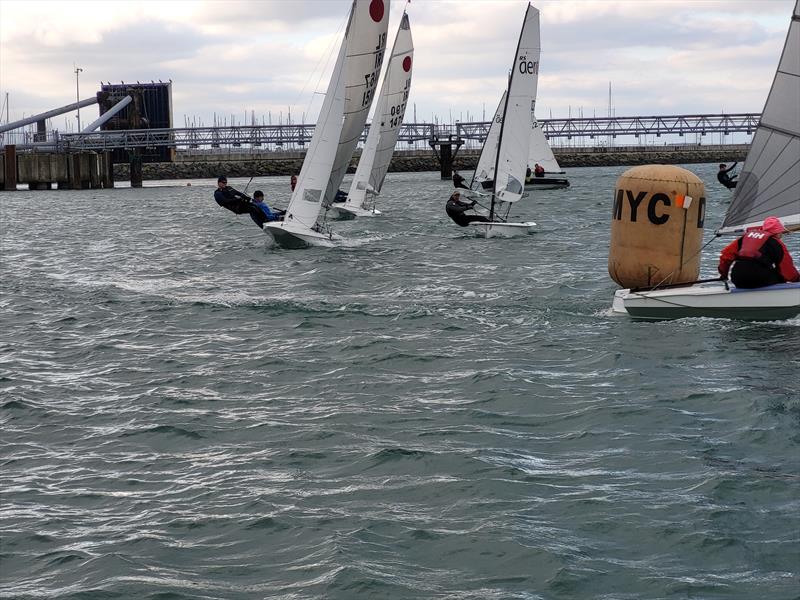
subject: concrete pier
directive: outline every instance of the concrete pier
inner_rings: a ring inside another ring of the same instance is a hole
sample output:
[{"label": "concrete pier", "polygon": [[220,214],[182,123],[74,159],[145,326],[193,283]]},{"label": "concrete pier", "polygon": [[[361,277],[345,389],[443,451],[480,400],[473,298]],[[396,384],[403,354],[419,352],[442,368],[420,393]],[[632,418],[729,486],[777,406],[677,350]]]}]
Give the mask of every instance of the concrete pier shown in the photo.
[{"label": "concrete pier", "polygon": [[17,153],[14,146],[6,146],[2,155],[2,190],[12,191],[17,189],[17,184],[27,184],[30,190],[69,189],[95,189],[114,186],[113,169],[110,153],[81,152],[68,154],[64,153],[40,152]]}]

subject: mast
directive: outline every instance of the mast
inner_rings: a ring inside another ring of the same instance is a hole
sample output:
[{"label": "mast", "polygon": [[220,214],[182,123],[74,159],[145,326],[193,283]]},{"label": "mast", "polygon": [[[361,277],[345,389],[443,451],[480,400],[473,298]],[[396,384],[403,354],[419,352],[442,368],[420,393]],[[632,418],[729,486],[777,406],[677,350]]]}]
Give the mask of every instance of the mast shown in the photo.
[{"label": "mast", "polygon": [[[498,142],[498,150],[496,154],[493,186],[489,217],[490,221],[494,221],[494,214],[496,199],[498,181],[500,153],[500,148],[502,147],[503,135],[506,122],[506,116],[510,94],[506,92],[505,102],[503,108],[503,119],[501,124]],[[521,42],[531,5],[529,3],[526,10],[519,36],[511,71],[508,80],[507,92],[510,92],[515,70],[515,68],[520,49]]]}]

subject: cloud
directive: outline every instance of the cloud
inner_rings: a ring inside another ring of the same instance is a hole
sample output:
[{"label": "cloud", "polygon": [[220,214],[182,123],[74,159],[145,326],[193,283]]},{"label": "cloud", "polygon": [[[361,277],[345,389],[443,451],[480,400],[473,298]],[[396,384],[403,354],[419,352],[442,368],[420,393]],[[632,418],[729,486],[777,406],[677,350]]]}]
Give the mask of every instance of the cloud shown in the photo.
[{"label": "cloud", "polygon": [[[64,105],[75,99],[74,63],[84,69],[80,76],[82,97],[92,95],[100,81],[173,80],[174,121],[181,126],[185,115],[209,124],[215,114],[242,121],[254,111],[259,121],[291,110],[294,120],[314,121],[348,14],[350,0],[198,1],[36,2],[0,1],[0,92],[9,92],[12,119]],[[688,1],[593,1],[541,0],[542,53],[538,105],[539,117],[566,116],[567,112],[606,115],[610,81],[617,115],[735,112],[758,112],[762,108],[786,34],[794,0]],[[415,45],[415,66],[410,103],[418,108],[418,119],[473,117],[492,112],[505,85],[526,1],[413,0],[411,4],[396,0],[391,5],[390,44],[404,8],[409,12]]]}]

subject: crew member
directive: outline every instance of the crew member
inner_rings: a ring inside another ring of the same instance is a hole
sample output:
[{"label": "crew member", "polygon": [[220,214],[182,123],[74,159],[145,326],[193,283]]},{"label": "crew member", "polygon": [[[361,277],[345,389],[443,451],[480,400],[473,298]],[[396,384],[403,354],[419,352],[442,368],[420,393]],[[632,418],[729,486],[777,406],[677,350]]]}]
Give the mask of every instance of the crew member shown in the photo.
[{"label": "crew member", "polygon": [[276,221],[282,221],[286,212],[283,210],[272,209],[265,203],[263,191],[257,189],[254,193],[252,208],[250,215],[253,220],[262,229],[265,222]]},{"label": "crew member", "polygon": [[536,163],[534,167],[534,176],[538,178],[546,176],[545,175],[545,170],[542,166],[537,163]]},{"label": "crew member", "polygon": [[458,172],[454,170],[452,178],[454,187],[464,189],[469,189],[465,182],[465,178],[461,176]]},{"label": "crew member", "polygon": [[717,174],[717,178],[719,182],[727,188],[732,189],[736,187],[737,183],[736,179],[737,175],[731,176],[727,174],[734,169],[739,162],[734,162],[732,166],[727,169],[724,163],[719,165],[719,170]]},{"label": "crew member", "polygon": [[800,282],[800,275],[794,265],[788,250],[782,241],[781,236],[786,230],[779,218],[772,216],[766,218],[761,227],[750,228],[743,236],[732,242],[722,250],[718,267],[720,275],[726,279],[730,270],[730,277],[735,286],[741,288],[756,288],[786,282]]},{"label": "crew member", "polygon": [[297,176],[293,174],[292,176],[291,174],[290,184],[292,193],[294,191],[298,180]]},{"label": "crew member", "polygon": [[476,201],[469,202],[465,202],[460,199],[460,192],[456,189],[446,203],[446,211],[449,217],[457,224],[462,227],[466,227],[471,222],[489,222],[489,219],[481,215],[469,215],[465,214],[466,211],[474,208]]},{"label": "crew member", "polygon": [[229,210],[237,214],[243,214],[250,213],[252,207],[250,198],[244,194],[227,185],[227,178],[221,175],[218,179],[218,187],[214,194],[214,199],[220,206]]}]

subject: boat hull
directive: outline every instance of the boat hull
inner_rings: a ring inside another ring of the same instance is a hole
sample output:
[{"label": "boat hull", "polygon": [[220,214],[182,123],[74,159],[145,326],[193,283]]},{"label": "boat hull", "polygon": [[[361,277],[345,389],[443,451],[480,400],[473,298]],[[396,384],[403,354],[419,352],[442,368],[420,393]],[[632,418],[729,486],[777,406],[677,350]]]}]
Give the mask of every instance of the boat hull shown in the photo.
[{"label": "boat hull", "polygon": [[786,283],[754,289],[726,288],[722,282],[713,282],[649,291],[618,290],[615,294],[612,310],[616,313],[626,313],[635,319],[658,320],[692,317],[724,318],[748,320],[784,320],[800,315],[800,283]]},{"label": "boat hull", "polygon": [[532,231],[536,224],[535,222],[509,223],[507,222],[471,222],[469,225],[477,237],[490,238],[498,237],[507,238],[525,235]]},{"label": "boat hull", "polygon": [[316,246],[325,247],[333,247],[341,238],[332,234],[322,232],[318,232],[307,228],[294,226],[291,223],[279,222],[264,224],[264,232],[271,236],[275,244],[281,248],[292,249],[298,249]]},{"label": "boat hull", "polygon": [[334,205],[329,208],[327,215],[328,219],[343,220],[351,220],[360,217],[370,217],[379,215],[382,213],[377,210],[370,210],[364,209],[356,205],[339,204],[341,205]]},{"label": "boat hull", "polygon": [[563,189],[570,186],[568,179],[564,178],[547,177],[539,178],[532,178],[526,179],[524,189],[527,191],[538,190]]}]

